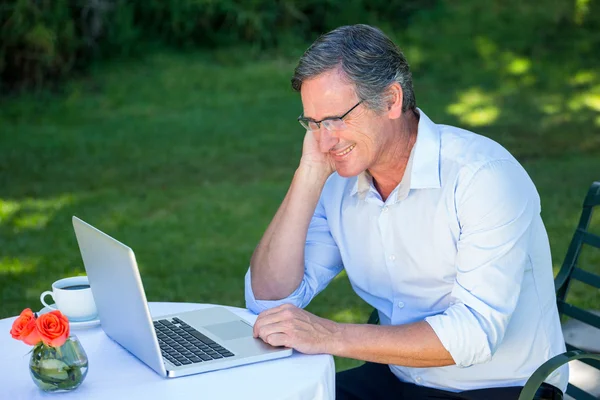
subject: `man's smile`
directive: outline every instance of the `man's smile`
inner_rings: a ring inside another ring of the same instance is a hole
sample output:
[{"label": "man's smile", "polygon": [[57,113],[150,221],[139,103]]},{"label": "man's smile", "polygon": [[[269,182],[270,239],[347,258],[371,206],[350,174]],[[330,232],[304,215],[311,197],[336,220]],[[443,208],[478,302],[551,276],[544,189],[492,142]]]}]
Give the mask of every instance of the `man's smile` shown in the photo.
[{"label": "man's smile", "polygon": [[356,144],[353,144],[345,148],[341,151],[337,152],[332,152],[335,157],[343,157],[350,153],[356,146]]}]

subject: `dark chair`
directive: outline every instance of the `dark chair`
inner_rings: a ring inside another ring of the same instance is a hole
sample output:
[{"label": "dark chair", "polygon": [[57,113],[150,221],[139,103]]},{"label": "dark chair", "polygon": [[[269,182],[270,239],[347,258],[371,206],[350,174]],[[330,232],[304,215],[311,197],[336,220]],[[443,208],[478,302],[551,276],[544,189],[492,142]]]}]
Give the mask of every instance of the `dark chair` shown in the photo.
[{"label": "dark chair", "polygon": [[[600,316],[594,314],[568,303],[566,299],[570,284],[575,280],[580,281],[596,289],[600,289],[600,275],[585,270],[578,265],[578,258],[584,245],[600,249],[600,236],[588,231],[594,207],[600,205],[600,180],[592,184],[583,203],[583,210],[579,222],[572,239],[562,266],[555,280],[558,311],[561,316],[573,318],[600,329]],[[520,395],[519,400],[554,399],[542,385],[542,382],[557,368],[573,360],[579,360],[595,368],[600,370],[600,354],[589,353],[566,342],[567,351],[552,358],[540,366],[527,381]],[[578,400],[598,400],[594,396],[573,385],[569,384],[567,390],[567,394]],[[379,313],[374,309],[368,320],[368,324],[379,324]],[[600,264],[595,268],[600,270]]]}]

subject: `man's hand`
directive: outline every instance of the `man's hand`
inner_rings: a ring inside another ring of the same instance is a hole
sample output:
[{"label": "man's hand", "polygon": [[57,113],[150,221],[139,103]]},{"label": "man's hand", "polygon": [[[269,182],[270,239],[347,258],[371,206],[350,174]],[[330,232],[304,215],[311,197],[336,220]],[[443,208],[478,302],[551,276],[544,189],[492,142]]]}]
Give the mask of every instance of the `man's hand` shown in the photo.
[{"label": "man's hand", "polygon": [[320,131],[315,132],[307,131],[303,143],[302,158],[301,156],[300,166],[307,167],[320,171],[327,177],[335,171],[335,164],[330,155],[327,151],[324,152],[322,148],[323,143],[320,143],[321,135]]},{"label": "man's hand", "polygon": [[318,317],[304,310],[289,304],[284,305],[264,311],[257,318],[253,331],[254,337],[260,338],[267,343],[274,346],[285,346],[306,354],[334,354],[334,345],[339,344],[339,339],[341,332],[341,327],[338,323]]}]

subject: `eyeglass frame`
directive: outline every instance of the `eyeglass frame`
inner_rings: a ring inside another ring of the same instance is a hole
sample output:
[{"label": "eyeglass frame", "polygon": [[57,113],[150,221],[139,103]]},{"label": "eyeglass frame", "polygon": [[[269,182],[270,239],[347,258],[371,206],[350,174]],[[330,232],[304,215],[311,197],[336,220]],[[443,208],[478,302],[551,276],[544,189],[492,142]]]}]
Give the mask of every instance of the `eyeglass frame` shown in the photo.
[{"label": "eyeglass frame", "polygon": [[[341,116],[337,117],[328,117],[318,121],[309,118],[305,118],[302,114],[298,117],[298,122],[306,129],[310,131],[315,131],[321,129],[321,123],[325,121],[332,121],[339,120],[343,122],[343,119],[353,111],[357,107],[365,101],[361,100]],[[318,129],[314,130],[309,128],[311,127],[307,124],[311,122],[317,124]],[[306,124],[302,123],[306,121]],[[324,127],[329,130],[326,126]]]}]

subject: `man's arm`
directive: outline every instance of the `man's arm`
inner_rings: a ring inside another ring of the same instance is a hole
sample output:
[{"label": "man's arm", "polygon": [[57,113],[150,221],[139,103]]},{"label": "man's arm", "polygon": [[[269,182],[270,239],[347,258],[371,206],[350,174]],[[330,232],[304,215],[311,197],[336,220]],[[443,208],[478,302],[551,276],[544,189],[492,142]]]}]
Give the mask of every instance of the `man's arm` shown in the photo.
[{"label": "man's arm", "polygon": [[304,276],[304,251],[308,227],[314,212],[322,190],[329,173],[307,166],[301,166],[297,170],[285,198],[254,252],[250,265],[252,289],[256,299],[263,300],[275,300],[287,297],[298,287]]},{"label": "man's arm", "polygon": [[[422,321],[398,326],[359,325],[341,324],[341,339],[337,344],[333,354],[343,357],[358,359],[378,363],[400,365],[411,367],[436,367],[454,365],[455,363],[452,357],[442,344],[428,322]],[[389,349],[395,349],[391,353]]]},{"label": "man's arm", "polygon": [[326,180],[334,170],[334,166],[328,154],[321,152],[318,142],[313,132],[307,131],[303,143],[303,151],[299,167],[294,175],[291,185],[285,198],[254,252],[250,264],[251,287],[255,300],[278,300],[286,297],[293,293],[303,280],[305,268],[305,257],[304,252],[309,226]]},{"label": "man's arm", "polygon": [[262,338],[271,345],[291,347],[306,354],[318,354],[322,353],[379,363],[401,365],[413,367],[425,367],[446,366],[455,364],[450,354],[444,347],[431,327],[424,321],[398,326],[390,326],[343,324],[318,317],[294,306],[287,304],[262,312],[254,327],[254,336]]}]

